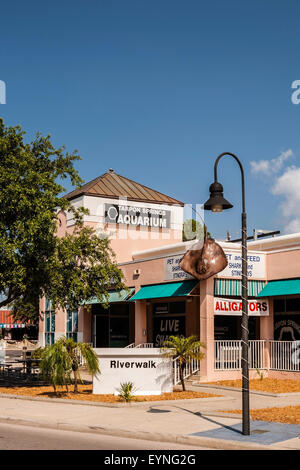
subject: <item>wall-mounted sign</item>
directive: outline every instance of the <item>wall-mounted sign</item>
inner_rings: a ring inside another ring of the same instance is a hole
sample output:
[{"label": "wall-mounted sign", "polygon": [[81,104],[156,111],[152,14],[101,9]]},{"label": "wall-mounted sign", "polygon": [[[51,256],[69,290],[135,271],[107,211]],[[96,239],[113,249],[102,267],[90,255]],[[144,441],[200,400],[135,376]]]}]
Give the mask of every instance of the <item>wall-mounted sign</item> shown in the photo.
[{"label": "wall-mounted sign", "polygon": [[164,279],[166,280],[189,279],[193,279],[193,276],[185,272],[181,269],[179,264],[182,257],[182,255],[178,256],[175,256],[166,258],[165,260]]},{"label": "wall-mounted sign", "polygon": [[[240,278],[242,273],[242,267],[241,254],[235,251],[224,250],[228,261],[227,267],[216,276],[219,278]],[[266,279],[266,269],[265,254],[259,253],[252,253],[248,253],[248,279]],[[165,258],[165,280],[193,279],[193,277],[182,270],[179,265],[181,259],[183,255],[176,255],[176,256]]]},{"label": "wall-mounted sign", "polygon": [[[259,279],[266,279],[266,271],[265,254],[257,252],[248,252],[247,261],[247,270],[248,278]],[[226,268],[218,274],[218,277],[240,277],[242,274],[242,262],[241,253],[234,251],[224,250],[228,261],[228,264]]]},{"label": "wall-mounted sign", "polygon": [[[222,298],[214,297],[214,314],[219,315],[242,316],[242,301],[240,300]],[[257,300],[248,300],[248,312],[249,316],[269,316],[269,307],[268,300],[259,301]]]},{"label": "wall-mounted sign", "polygon": [[166,210],[157,208],[141,207],[116,204],[105,204],[105,222],[117,224],[123,224],[128,225],[149,227],[160,228],[170,228],[171,211]]}]

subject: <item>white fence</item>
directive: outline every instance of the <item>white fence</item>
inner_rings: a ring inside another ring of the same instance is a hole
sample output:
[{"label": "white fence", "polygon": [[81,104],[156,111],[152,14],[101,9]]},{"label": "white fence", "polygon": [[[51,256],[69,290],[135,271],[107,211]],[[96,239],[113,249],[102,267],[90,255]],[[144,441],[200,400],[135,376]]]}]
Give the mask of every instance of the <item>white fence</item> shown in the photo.
[{"label": "white fence", "polygon": [[[248,356],[250,369],[267,369],[267,356],[269,353],[269,369],[272,370],[296,372],[300,370],[300,341],[279,341],[253,340],[249,342],[249,352]],[[242,341],[237,340],[235,341],[215,341],[215,351],[214,366],[215,370],[240,370],[242,366],[241,362],[242,350]]]},{"label": "white fence", "polygon": [[[84,367],[85,365],[85,361],[80,351],[81,350],[78,350],[76,351],[79,365],[80,366]],[[88,344],[92,347],[93,347],[93,343],[86,343]]]},{"label": "white fence", "polygon": [[[215,342],[215,355],[214,366],[215,370],[240,370],[242,367],[242,340],[224,341],[219,341],[219,340]],[[262,369],[266,368],[265,355],[266,340],[251,340],[249,343],[249,350],[248,354],[249,366],[250,369]]]},{"label": "white fence", "polygon": [[273,370],[289,371],[294,372],[300,371],[300,341],[270,341],[270,369]]}]

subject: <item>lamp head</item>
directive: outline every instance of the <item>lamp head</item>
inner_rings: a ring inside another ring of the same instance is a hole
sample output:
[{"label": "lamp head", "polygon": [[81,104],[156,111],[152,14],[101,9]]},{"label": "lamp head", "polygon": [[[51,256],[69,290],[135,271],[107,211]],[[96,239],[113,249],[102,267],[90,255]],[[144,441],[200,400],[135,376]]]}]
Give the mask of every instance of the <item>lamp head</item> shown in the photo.
[{"label": "lamp head", "polygon": [[209,189],[210,191],[210,198],[205,202],[204,207],[205,210],[210,210],[213,212],[220,212],[224,210],[229,209],[233,207],[234,206],[223,197],[223,187],[219,182],[215,181],[215,182],[211,184]]}]

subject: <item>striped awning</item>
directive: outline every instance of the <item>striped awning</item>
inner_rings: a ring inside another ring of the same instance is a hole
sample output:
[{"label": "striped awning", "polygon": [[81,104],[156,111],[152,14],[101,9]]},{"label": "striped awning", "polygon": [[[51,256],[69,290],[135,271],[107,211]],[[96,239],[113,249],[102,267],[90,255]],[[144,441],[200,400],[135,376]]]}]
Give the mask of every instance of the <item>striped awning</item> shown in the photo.
[{"label": "striped awning", "polygon": [[[242,292],[242,284],[241,280],[233,279],[214,279],[214,296],[241,296]],[[267,281],[253,280],[248,280],[248,297],[257,297],[260,292],[264,287]]]},{"label": "striped awning", "polygon": [[22,322],[17,320],[15,322],[13,319],[11,310],[0,310],[0,328],[25,328],[26,324]]}]

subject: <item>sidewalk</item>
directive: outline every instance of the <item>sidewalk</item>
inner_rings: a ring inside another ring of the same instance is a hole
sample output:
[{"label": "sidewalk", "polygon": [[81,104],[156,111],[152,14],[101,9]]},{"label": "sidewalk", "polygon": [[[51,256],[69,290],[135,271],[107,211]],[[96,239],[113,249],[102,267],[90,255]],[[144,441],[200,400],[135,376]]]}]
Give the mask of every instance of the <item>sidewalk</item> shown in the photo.
[{"label": "sidewalk", "polygon": [[[241,405],[241,394],[237,391],[222,390],[222,398],[206,398],[189,400],[152,402],[124,405],[115,405],[73,401],[73,402],[61,399],[31,398],[18,398],[0,395],[0,421],[40,427],[98,433],[123,437],[129,437],[164,442],[175,442],[220,449],[300,449],[300,426],[275,423],[266,423],[255,421],[251,423],[252,436],[243,436],[240,431],[241,427],[241,417],[224,415],[220,410],[238,409]],[[251,394],[251,407],[282,406],[300,404],[300,397],[274,397],[260,396]],[[212,394],[217,392],[211,389]]]}]

